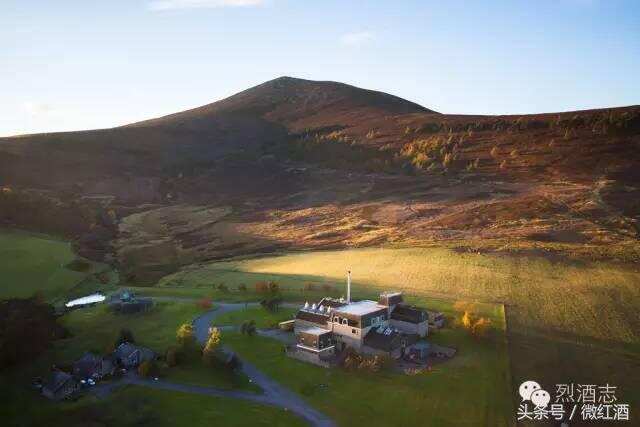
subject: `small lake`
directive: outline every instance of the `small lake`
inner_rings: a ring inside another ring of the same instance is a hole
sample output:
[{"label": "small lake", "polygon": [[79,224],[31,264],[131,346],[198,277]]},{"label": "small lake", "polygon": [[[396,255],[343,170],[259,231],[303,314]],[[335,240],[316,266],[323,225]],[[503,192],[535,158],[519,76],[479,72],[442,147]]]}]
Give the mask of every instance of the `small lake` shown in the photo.
[{"label": "small lake", "polygon": [[96,303],[102,302],[106,299],[105,295],[98,293],[93,294],[76,299],[70,301],[65,304],[66,307],[71,308],[69,307],[79,306]]}]

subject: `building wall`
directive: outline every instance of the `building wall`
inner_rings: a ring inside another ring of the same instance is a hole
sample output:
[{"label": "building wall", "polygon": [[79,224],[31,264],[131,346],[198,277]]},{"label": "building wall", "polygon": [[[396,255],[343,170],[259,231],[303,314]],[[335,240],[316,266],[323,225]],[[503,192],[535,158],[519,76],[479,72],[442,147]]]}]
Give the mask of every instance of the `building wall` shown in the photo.
[{"label": "building wall", "polygon": [[394,319],[391,319],[390,324],[402,332],[416,334],[422,337],[427,336],[428,332],[428,322],[426,321],[422,322],[418,324],[407,322],[402,321]]}]

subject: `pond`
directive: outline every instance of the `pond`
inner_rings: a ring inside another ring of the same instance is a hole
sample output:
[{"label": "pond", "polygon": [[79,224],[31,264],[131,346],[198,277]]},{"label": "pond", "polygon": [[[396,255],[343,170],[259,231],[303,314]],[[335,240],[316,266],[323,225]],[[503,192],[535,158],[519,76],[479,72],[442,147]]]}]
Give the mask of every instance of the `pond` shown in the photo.
[{"label": "pond", "polygon": [[96,293],[86,296],[66,302],[65,306],[69,308],[77,306],[80,306],[102,302],[107,298],[101,293]]}]

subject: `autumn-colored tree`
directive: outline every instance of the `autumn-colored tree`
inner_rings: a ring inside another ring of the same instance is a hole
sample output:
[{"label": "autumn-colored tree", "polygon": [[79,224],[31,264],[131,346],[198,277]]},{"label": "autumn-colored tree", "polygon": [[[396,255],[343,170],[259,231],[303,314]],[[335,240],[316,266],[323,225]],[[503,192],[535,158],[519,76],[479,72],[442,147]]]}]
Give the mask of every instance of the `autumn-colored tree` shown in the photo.
[{"label": "autumn-colored tree", "polygon": [[138,375],[142,377],[149,377],[152,371],[153,365],[152,361],[147,360],[143,362],[138,366]]},{"label": "autumn-colored tree", "polygon": [[202,359],[205,364],[209,365],[213,365],[216,361],[216,353],[220,344],[221,340],[221,334],[218,328],[213,327],[210,330],[209,336],[206,343],[202,353]]},{"label": "autumn-colored tree", "polygon": [[178,342],[182,347],[186,347],[193,344],[195,342],[195,338],[192,324],[186,323],[180,326],[177,331],[176,336]]},{"label": "autumn-colored tree", "polygon": [[488,330],[491,323],[491,322],[488,318],[481,317],[474,323],[471,329],[471,332],[474,336],[479,337],[484,337],[486,334]]},{"label": "autumn-colored tree", "polygon": [[467,329],[471,329],[475,321],[475,320],[472,315],[469,311],[465,311],[461,319],[463,327]]},{"label": "autumn-colored tree", "polygon": [[481,337],[485,336],[488,329],[491,323],[489,319],[482,317],[479,318],[469,311],[465,311],[461,319],[461,322],[464,328],[468,330],[473,336],[477,337]]},{"label": "autumn-colored tree", "polygon": [[200,308],[204,310],[208,310],[211,309],[212,305],[212,301],[210,298],[206,298],[206,297],[199,300],[198,299],[197,306]]}]

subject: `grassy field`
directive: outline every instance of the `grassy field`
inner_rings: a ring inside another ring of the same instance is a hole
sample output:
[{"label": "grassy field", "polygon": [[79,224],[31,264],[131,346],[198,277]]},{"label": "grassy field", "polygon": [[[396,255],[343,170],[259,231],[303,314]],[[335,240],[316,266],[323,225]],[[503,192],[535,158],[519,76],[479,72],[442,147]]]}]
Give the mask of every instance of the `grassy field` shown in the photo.
[{"label": "grassy field", "polygon": [[[434,342],[456,347],[459,353],[451,360],[435,366],[431,372],[410,376],[391,372],[380,373],[347,372],[340,369],[326,369],[288,358],[283,352],[281,343],[257,336],[249,337],[235,333],[226,335],[224,341],[245,358],[276,379],[301,395],[316,407],[330,416],[340,425],[348,426],[353,425],[385,426],[394,425],[424,425],[428,421],[429,426],[452,425],[483,425],[500,426],[509,425],[512,411],[511,402],[508,396],[510,385],[508,358],[504,333],[504,320],[501,306],[485,304],[476,306],[477,312],[492,319],[492,329],[488,337],[481,339],[472,338],[466,330],[456,327],[443,329],[429,338]],[[449,316],[458,316],[450,303],[439,301],[438,306]],[[424,304],[424,300],[415,301]]]},{"label": "grassy field", "polygon": [[288,308],[284,307],[280,308],[275,312],[270,312],[261,307],[251,307],[237,311],[229,312],[216,318],[215,323],[218,325],[239,325],[248,320],[255,320],[257,328],[266,328],[277,327],[278,323],[287,320],[294,319],[297,309]]},{"label": "grassy field", "polygon": [[124,315],[111,312],[106,304],[88,308],[75,310],[62,317],[61,322],[70,332],[71,338],[56,341],[56,352],[58,357],[64,360],[72,360],[88,350],[104,353],[111,347],[119,332],[123,327],[131,330],[137,343],[148,347],[162,355],[168,346],[176,344],[176,331],[181,324],[189,322],[204,310],[191,303],[165,302],[157,302],[152,309],[146,312]]},{"label": "grassy field", "polygon": [[70,243],[42,235],[15,231],[1,230],[0,235],[0,294],[0,299],[11,297],[30,297],[36,292],[42,292],[45,297],[51,298],[64,294],[90,274],[95,272],[96,266],[92,264],[90,270],[81,272],[71,270],[65,266],[76,258],[71,249]]},{"label": "grassy field", "polygon": [[614,384],[618,386],[623,400],[640,409],[640,392],[634,379],[627,373],[640,371],[640,317],[636,314],[640,303],[640,271],[637,266],[621,265],[603,262],[580,262],[554,261],[541,257],[524,257],[456,252],[448,249],[428,248],[405,249],[359,249],[340,251],[307,252],[215,263],[185,269],[162,280],[156,289],[166,291],[198,292],[212,283],[224,282],[230,287],[262,280],[276,280],[289,298],[301,300],[321,295],[323,291],[303,292],[304,287],[313,284],[319,287],[325,284],[336,288],[335,294],[343,294],[345,270],[352,268],[354,280],[353,289],[355,297],[371,297],[380,289],[402,289],[411,298],[429,296],[427,307],[432,306],[439,298],[478,301],[505,302],[513,383],[533,378],[550,385],[560,383]]},{"label": "grassy field", "polygon": [[[74,402],[55,403],[40,397],[32,402],[27,412],[17,413],[0,412],[4,425],[29,427],[36,425],[75,427],[116,425],[125,427],[144,426],[168,427],[181,425],[206,427],[214,425],[235,426],[305,426],[303,421],[282,409],[255,404],[240,400],[171,392],[134,386],[128,386],[104,399],[100,399],[90,396],[85,396]],[[3,403],[0,407],[0,411],[4,410]]]},{"label": "grassy field", "polygon": [[311,252],[209,264],[199,269],[187,270],[165,279],[160,283],[186,283],[191,286],[214,281],[230,284],[241,282],[252,283],[258,280],[274,280],[285,287],[299,287],[303,283],[327,283],[344,290],[344,277],[347,269],[353,269],[354,290],[395,288],[420,295],[430,294],[462,299],[504,302],[512,306],[512,327],[556,331],[588,338],[612,340],[621,343],[637,343],[640,339],[640,318],[636,315],[640,302],[640,270],[600,263],[575,265],[551,262],[541,258],[507,257],[460,253],[444,249],[416,249],[360,249],[344,251]]},{"label": "grassy field", "polygon": [[[0,381],[3,385],[0,395],[0,416],[12,425],[19,425],[20,420],[24,420],[26,425],[39,425],[35,418],[24,416],[33,413],[32,408],[43,407],[53,419],[74,408],[75,404],[52,405],[28,387],[33,377],[45,375],[51,365],[68,366],[86,351],[93,351],[104,355],[112,348],[121,328],[127,328],[131,330],[137,343],[152,349],[162,355],[168,346],[176,344],[176,329],[183,323],[188,323],[203,311],[194,303],[170,302],[159,302],[149,312],[127,315],[113,314],[103,305],[73,311],[62,317],[61,322],[69,331],[70,337],[55,342],[54,346],[33,363],[2,373]],[[165,380],[204,386],[213,386],[226,389],[239,389],[256,392],[261,391],[243,375],[237,375],[204,366],[196,356],[173,368],[163,369],[160,374]],[[176,402],[181,402],[185,405],[173,403],[159,409],[165,418],[175,420],[178,415],[185,416],[186,408],[195,408],[195,402],[203,402],[202,398],[171,393],[143,392],[139,390],[136,394],[150,397],[139,401],[139,405],[151,407],[157,403],[163,404],[173,396]],[[276,419],[290,419],[283,415],[279,417],[276,410],[241,403],[229,405],[213,398],[209,403],[211,407],[203,408],[202,413],[188,416],[198,425],[204,425],[207,421],[220,420],[221,414],[229,407],[241,407],[249,413],[264,416],[273,413]],[[90,398],[81,398],[80,413],[96,411],[106,417],[120,415],[124,417],[125,425],[136,425],[136,415],[127,413],[119,414],[114,409],[108,410],[101,403],[96,409]],[[112,398],[117,402],[122,402],[119,391]],[[161,425],[175,425],[164,421]],[[58,425],[53,422],[46,425]],[[131,392],[124,394],[130,396]]]}]

